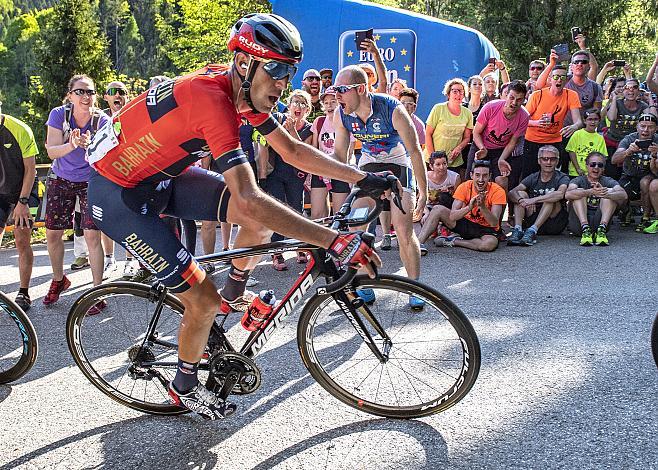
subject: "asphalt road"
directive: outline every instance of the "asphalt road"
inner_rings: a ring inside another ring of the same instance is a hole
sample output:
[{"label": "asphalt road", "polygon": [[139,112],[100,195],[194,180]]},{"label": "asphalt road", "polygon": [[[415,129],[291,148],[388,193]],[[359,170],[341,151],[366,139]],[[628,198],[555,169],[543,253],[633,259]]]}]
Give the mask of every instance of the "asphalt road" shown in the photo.
[{"label": "asphalt road", "polygon": [[[1,469],[20,468],[76,469],[81,468],[288,468],[292,469],[419,468],[617,468],[658,469],[658,373],[649,351],[649,330],[657,309],[655,255],[658,238],[616,228],[610,233],[611,247],[581,248],[573,236],[544,237],[532,248],[502,248],[488,255],[459,249],[436,248],[423,261],[423,280],[448,295],[470,318],[478,334],[482,350],[482,368],[474,388],[459,404],[440,414],[412,421],[386,420],[363,414],[338,402],[313,381],[301,364],[295,342],[296,311],[259,357],[265,383],[255,394],[237,398],[239,409],[235,416],[222,422],[207,422],[193,416],[153,417],[120,406],[95,389],[75,367],[67,349],[64,328],[69,307],[91,281],[88,269],[69,275],[74,284],[55,307],[47,309],[40,305],[51,278],[45,246],[35,246],[35,267],[31,292],[35,303],[30,315],[39,335],[41,351],[35,367],[16,384],[0,386]],[[18,290],[16,250],[0,250],[0,282],[3,292],[13,295]],[[262,284],[290,282],[295,276],[296,267],[281,275],[265,265],[255,271]],[[395,249],[383,255],[387,272],[396,272],[400,266]],[[71,244],[67,244],[66,265],[73,260]],[[214,278],[221,283],[224,274],[220,272]]]}]

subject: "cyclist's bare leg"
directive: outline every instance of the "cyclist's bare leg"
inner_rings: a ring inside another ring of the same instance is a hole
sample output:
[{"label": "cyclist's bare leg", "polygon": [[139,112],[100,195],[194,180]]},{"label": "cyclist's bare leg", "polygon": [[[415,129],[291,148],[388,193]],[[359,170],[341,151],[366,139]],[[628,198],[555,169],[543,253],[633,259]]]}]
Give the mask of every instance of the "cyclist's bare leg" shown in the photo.
[{"label": "cyclist's bare leg", "polygon": [[418,279],[420,274],[420,249],[419,242],[413,228],[413,212],[415,204],[411,193],[405,190],[402,194],[402,204],[405,214],[403,214],[397,206],[391,204],[391,217],[398,241],[401,260],[407,272],[408,277],[412,279]]}]

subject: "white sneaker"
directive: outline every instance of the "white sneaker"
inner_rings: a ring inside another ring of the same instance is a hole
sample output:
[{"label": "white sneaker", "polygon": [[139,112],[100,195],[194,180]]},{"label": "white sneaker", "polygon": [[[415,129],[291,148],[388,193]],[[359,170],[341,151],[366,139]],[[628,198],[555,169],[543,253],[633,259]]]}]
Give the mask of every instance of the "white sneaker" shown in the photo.
[{"label": "white sneaker", "polygon": [[259,282],[256,278],[250,276],[246,283],[246,287],[252,287],[260,283]]},{"label": "white sneaker", "polygon": [[109,278],[114,272],[117,268],[117,266],[116,261],[114,257],[111,257],[105,256],[104,261],[103,278],[101,279],[105,280]]},{"label": "white sneaker", "polygon": [[123,278],[131,278],[136,274],[139,267],[139,263],[136,260],[133,259],[125,261],[123,273]]}]

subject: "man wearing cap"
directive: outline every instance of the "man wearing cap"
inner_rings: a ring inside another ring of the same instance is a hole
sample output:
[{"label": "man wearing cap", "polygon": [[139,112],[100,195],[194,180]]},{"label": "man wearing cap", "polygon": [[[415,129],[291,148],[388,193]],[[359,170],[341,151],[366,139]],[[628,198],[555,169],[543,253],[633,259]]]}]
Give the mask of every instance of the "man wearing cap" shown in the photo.
[{"label": "man wearing cap", "polygon": [[332,69],[328,68],[324,68],[320,70],[322,89],[324,91],[325,91],[332,85],[333,81],[333,73]]},{"label": "man wearing cap", "polygon": [[[658,231],[657,223],[650,224],[649,219],[651,210],[650,187],[654,178],[655,162],[658,152],[658,137],[656,133],[658,126],[658,118],[652,114],[646,113],[640,116],[637,125],[637,131],[628,135],[621,140],[617,150],[612,157],[612,165],[622,165],[622,175],[619,181],[620,186],[626,191],[629,201],[641,199],[643,211],[643,217],[636,231],[642,231],[650,226]],[[654,185],[654,190],[658,190],[658,186]]]},{"label": "man wearing cap", "polygon": [[311,97],[312,109],[307,118],[308,121],[312,123],[316,118],[324,114],[322,108],[320,99],[321,83],[321,74],[315,69],[308,69],[303,75],[302,86],[303,90],[307,92]]}]

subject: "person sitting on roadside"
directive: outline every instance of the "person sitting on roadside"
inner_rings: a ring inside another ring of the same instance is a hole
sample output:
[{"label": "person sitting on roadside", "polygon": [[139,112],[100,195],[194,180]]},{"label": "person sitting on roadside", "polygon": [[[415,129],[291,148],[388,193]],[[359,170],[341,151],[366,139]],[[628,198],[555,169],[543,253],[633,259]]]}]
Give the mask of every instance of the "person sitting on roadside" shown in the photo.
[{"label": "person sitting on roadside", "polygon": [[[651,205],[649,195],[649,187],[655,176],[652,172],[651,163],[656,158],[658,151],[658,136],[656,132],[658,128],[658,118],[652,114],[647,113],[639,116],[637,124],[637,132],[633,132],[622,139],[612,158],[613,165],[622,165],[622,175],[619,181],[620,186],[625,190],[629,201],[641,200],[643,215],[642,220],[635,230],[641,233],[650,223]],[[628,207],[623,223],[629,223],[633,215]]]},{"label": "person sitting on roadside", "polygon": [[499,220],[507,202],[504,189],[495,183],[490,182],[491,176],[488,161],[480,161],[476,160],[471,171],[471,179],[459,185],[453,194],[454,200],[452,210],[438,205],[438,217],[443,224],[456,235],[440,236],[434,240],[434,245],[451,247],[456,246],[478,251],[488,252],[496,250],[498,243],[497,233],[499,229]]},{"label": "person sitting on roadside", "polygon": [[540,148],[538,156],[540,171],[524,178],[521,183],[510,191],[508,197],[515,204],[514,211],[515,225],[512,234],[508,240],[508,245],[517,246],[533,246],[537,241],[537,235],[559,235],[566,228],[568,221],[568,214],[565,207],[565,195],[569,182],[569,177],[560,171],[556,170],[560,158],[559,150],[554,146],[548,145]]},{"label": "person sitting on roadside", "polygon": [[604,138],[596,131],[601,119],[601,113],[598,109],[592,108],[585,112],[585,128],[577,130],[570,138],[565,149],[569,154],[570,159],[569,170],[569,176],[573,177],[587,175],[587,166],[585,162],[587,156],[593,151],[597,151],[604,155],[608,156],[608,152]]},{"label": "person sitting on roadside", "polygon": [[[430,154],[428,177],[428,200],[421,223],[422,227],[418,237],[421,244],[421,255],[427,254],[427,249],[423,244],[435,233],[440,222],[439,211],[440,206],[450,209],[454,201],[453,194],[456,188],[462,183],[459,174],[453,171],[448,169],[447,156],[445,152],[441,151],[437,151]],[[443,235],[450,235],[446,233]]]},{"label": "person sitting on roadside", "polygon": [[[615,179],[604,176],[606,156],[598,152],[591,152],[586,159],[589,174],[574,178],[569,184],[565,196],[569,204],[569,220],[568,225],[570,232],[581,237],[580,246],[590,246],[594,244],[598,246],[605,246],[609,244],[607,233],[614,212],[627,201],[627,194]],[[591,230],[595,226],[595,231]]]}]

